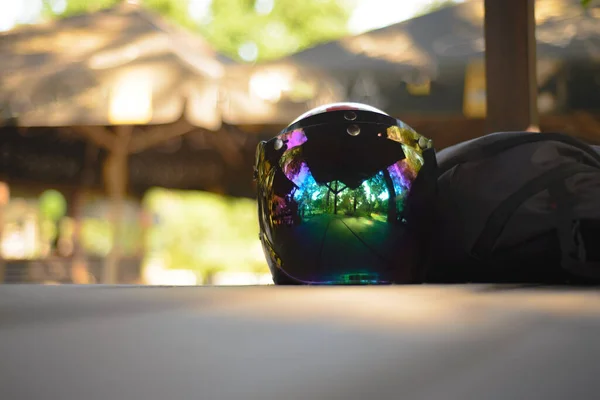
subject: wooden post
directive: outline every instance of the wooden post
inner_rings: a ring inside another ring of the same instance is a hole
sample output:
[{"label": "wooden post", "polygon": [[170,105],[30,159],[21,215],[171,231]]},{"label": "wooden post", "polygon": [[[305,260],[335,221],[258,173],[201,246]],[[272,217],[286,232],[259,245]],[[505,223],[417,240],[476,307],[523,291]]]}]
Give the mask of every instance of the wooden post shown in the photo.
[{"label": "wooden post", "polygon": [[110,216],[113,229],[113,239],[111,249],[105,261],[103,272],[102,282],[106,284],[113,284],[117,282],[118,276],[119,261],[121,257],[122,233],[122,220],[124,209],[124,202],[127,189],[128,169],[128,149],[133,129],[133,126],[116,126],[116,143],[109,153],[104,166],[104,177],[106,189],[110,200]]},{"label": "wooden post", "polygon": [[98,151],[98,147],[91,142],[87,142],[86,146],[84,164],[82,174],[82,179],[79,186],[72,197],[72,217],[74,221],[75,228],[73,234],[73,250],[71,270],[72,282],[80,284],[92,283],[90,280],[90,275],[81,239],[82,231],[83,208],[87,197],[88,191],[92,185],[94,180],[94,166],[97,161]]},{"label": "wooden post", "polygon": [[534,0],[485,0],[485,27],[486,93],[487,111],[486,132],[525,130],[538,126],[536,68],[536,54]]}]

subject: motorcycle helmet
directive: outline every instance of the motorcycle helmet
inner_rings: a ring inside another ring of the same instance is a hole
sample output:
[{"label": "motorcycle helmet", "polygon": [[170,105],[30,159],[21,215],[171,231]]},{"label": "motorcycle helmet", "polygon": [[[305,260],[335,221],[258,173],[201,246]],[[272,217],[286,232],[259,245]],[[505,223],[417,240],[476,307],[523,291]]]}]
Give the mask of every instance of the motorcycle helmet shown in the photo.
[{"label": "motorcycle helmet", "polygon": [[371,106],[354,103],[336,103],[315,108],[299,117],[272,139],[260,142],[257,147],[254,174],[256,180],[260,239],[275,284],[387,284],[420,282],[428,259],[429,239],[434,216],[434,200],[436,185],[436,161],[431,141],[417,133],[406,124]]}]

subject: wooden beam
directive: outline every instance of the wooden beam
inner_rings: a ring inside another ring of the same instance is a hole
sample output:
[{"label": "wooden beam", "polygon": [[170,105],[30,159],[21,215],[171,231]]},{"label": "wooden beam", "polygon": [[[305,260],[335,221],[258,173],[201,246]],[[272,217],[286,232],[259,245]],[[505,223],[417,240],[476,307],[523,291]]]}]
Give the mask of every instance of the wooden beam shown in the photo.
[{"label": "wooden beam", "polygon": [[181,119],[171,125],[163,126],[154,126],[146,129],[142,132],[138,131],[136,135],[132,136],[128,149],[129,154],[139,153],[173,138],[182,136],[192,131],[196,128],[183,119]]},{"label": "wooden beam", "polygon": [[72,129],[82,134],[89,140],[97,146],[106,150],[111,151],[117,144],[117,140],[114,134],[113,134],[107,129],[101,126],[77,126]]},{"label": "wooden beam", "polygon": [[211,132],[206,134],[211,136],[213,146],[219,151],[225,162],[231,167],[239,167],[243,159],[243,144],[237,143],[235,137],[235,132],[225,130],[220,134]]},{"label": "wooden beam", "polygon": [[525,130],[533,126],[538,126],[536,67],[536,54],[534,0],[485,0],[485,32],[486,50],[485,54],[486,66],[486,77],[487,109],[486,132]]}]

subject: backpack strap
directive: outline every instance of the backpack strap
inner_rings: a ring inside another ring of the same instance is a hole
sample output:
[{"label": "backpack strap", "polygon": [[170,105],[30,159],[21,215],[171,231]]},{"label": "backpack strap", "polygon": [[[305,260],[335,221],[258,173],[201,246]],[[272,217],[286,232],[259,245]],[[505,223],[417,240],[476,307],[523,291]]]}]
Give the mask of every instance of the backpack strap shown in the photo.
[{"label": "backpack strap", "polygon": [[550,196],[554,200],[556,207],[556,223],[558,236],[562,255],[561,260],[561,264],[564,269],[573,274],[581,277],[596,280],[600,280],[600,261],[591,261],[587,260],[587,253],[581,230],[581,221],[575,217],[574,208],[576,201],[575,197],[567,188],[564,180],[558,181],[549,188]]},{"label": "backpack strap", "polygon": [[470,254],[480,261],[487,261],[492,255],[496,243],[512,216],[525,201],[540,192],[547,189],[557,182],[564,184],[565,179],[577,173],[586,172],[599,172],[600,170],[597,168],[582,164],[562,164],[527,182],[521,189],[515,192],[502,202],[490,215],[482,231],[474,245]]}]

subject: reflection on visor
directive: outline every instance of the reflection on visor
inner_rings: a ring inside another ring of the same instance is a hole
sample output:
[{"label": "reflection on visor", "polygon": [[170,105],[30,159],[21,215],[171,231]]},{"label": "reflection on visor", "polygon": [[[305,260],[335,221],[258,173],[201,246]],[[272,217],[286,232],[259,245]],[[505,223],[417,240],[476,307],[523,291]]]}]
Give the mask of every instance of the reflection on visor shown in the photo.
[{"label": "reflection on visor", "polygon": [[308,218],[322,214],[347,215],[368,217],[387,222],[389,211],[390,196],[396,204],[396,215],[400,215],[404,207],[404,202],[417,173],[411,168],[406,160],[401,160],[366,180],[356,189],[352,190],[339,181],[335,181],[321,185],[317,184],[305,162],[301,163],[299,168],[295,170],[284,168],[286,177],[297,185],[291,194],[291,199],[298,204],[298,209],[301,217]]},{"label": "reflection on visor", "polygon": [[306,135],[302,129],[297,129],[292,131],[285,134],[281,135],[280,139],[284,141],[287,145],[287,149],[290,150],[301,145],[307,141]]},{"label": "reflection on visor", "polygon": [[[385,128],[377,135],[383,140],[391,140],[401,144],[405,157],[382,168],[365,179],[356,187],[350,188],[339,179],[318,183],[303,152],[303,144],[307,142],[307,136],[301,128],[278,136],[286,145],[276,165],[264,162],[258,174],[259,184],[262,188],[263,220],[266,230],[264,238],[267,253],[283,273],[300,282],[311,284],[366,284],[389,283],[392,279],[385,274],[391,263],[397,259],[397,255],[391,253],[403,232],[407,199],[414,181],[423,165],[422,151],[419,142],[420,136],[409,128],[394,126]],[[294,264],[294,260],[302,260],[302,264]]]}]

